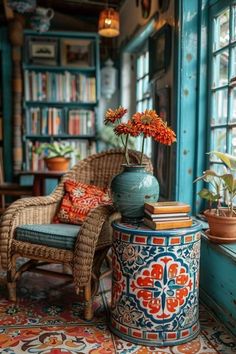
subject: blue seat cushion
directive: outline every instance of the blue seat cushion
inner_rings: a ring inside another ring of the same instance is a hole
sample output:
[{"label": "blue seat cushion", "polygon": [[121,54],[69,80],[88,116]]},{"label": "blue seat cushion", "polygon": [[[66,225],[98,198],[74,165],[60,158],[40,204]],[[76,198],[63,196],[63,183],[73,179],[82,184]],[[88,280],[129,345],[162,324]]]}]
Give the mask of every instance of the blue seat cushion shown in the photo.
[{"label": "blue seat cushion", "polygon": [[21,241],[27,242],[35,244],[45,245],[51,247],[70,250],[74,249],[75,244],[78,233],[80,229],[80,225],[75,225],[58,223],[56,224],[34,224],[22,225],[16,228],[15,232],[16,234],[15,236],[16,240]]}]

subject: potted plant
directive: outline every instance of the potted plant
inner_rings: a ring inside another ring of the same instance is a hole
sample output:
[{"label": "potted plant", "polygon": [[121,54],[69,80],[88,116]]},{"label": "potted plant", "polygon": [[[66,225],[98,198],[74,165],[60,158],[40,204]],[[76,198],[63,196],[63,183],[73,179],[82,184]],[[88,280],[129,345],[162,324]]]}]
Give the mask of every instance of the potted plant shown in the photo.
[{"label": "potted plant", "polygon": [[236,241],[236,207],[235,203],[236,189],[236,181],[235,177],[236,169],[236,157],[229,154],[216,151],[213,151],[208,154],[214,154],[224,165],[225,173],[221,174],[216,173],[214,170],[208,170],[204,171],[203,175],[197,178],[194,182],[203,180],[208,184],[209,188],[204,188],[197,194],[202,198],[208,201],[208,209],[203,212],[206,217],[209,225],[209,229],[206,233],[211,240],[218,243],[227,243]]},{"label": "potted plant", "polygon": [[48,170],[64,171],[68,170],[70,159],[70,155],[73,151],[74,153],[74,148],[63,142],[53,141],[55,142],[49,143],[43,143],[34,151],[39,154],[44,154],[44,160]]}]

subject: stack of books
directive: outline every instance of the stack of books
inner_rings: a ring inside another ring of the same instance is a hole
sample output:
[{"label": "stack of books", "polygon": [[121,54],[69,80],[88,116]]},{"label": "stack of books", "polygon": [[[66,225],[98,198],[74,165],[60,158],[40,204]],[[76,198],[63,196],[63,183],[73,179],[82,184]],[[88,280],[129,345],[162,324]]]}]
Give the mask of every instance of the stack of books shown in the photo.
[{"label": "stack of books", "polygon": [[144,220],[144,224],[151,228],[155,230],[159,230],[181,228],[190,227],[192,224],[192,218],[188,215],[191,210],[190,205],[182,202],[176,201],[170,201],[166,202],[144,203],[144,213],[145,211]]}]

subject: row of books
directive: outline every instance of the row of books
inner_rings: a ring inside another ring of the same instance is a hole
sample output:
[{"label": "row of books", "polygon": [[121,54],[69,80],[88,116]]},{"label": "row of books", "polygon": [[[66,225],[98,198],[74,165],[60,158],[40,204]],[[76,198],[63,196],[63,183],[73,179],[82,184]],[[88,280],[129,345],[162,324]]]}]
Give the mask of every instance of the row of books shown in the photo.
[{"label": "row of books", "polygon": [[27,134],[42,134],[57,135],[65,133],[65,134],[78,135],[95,135],[95,115],[94,111],[90,110],[79,109],[69,110],[67,115],[63,109],[54,107],[47,108],[31,107],[27,113],[28,114],[27,125]]},{"label": "row of books", "polygon": [[[96,142],[92,141],[84,140],[73,140],[69,139],[64,142],[70,146],[72,146],[75,152],[71,154],[70,168],[75,165],[78,161],[87,157],[92,154],[96,154]],[[44,157],[40,155],[35,152],[38,147],[44,143],[37,141],[33,142],[27,139],[26,146],[26,159],[24,167],[25,170],[29,170],[36,171],[45,169]]]},{"label": "row of books", "polygon": [[144,220],[144,224],[153,229],[156,230],[172,229],[190,227],[192,224],[192,219],[189,214],[191,210],[190,205],[182,202],[176,201],[170,201],[166,202],[144,203],[144,214],[145,212]]},{"label": "row of books", "polygon": [[30,101],[75,102],[83,102],[92,103],[96,102],[96,81],[95,77],[89,77],[83,74],[79,73],[71,73],[67,71],[62,73],[54,72],[42,72],[25,70],[24,73],[25,95],[25,100]]}]

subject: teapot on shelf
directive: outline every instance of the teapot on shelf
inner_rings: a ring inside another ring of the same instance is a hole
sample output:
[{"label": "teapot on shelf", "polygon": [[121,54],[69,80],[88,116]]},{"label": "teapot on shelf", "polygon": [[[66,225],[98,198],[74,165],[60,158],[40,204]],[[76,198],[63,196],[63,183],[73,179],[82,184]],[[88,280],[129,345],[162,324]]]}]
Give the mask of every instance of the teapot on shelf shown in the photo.
[{"label": "teapot on shelf", "polygon": [[36,7],[34,15],[31,17],[30,22],[31,28],[39,32],[46,32],[49,30],[50,26],[50,22],[54,15],[54,10],[50,8]]}]

